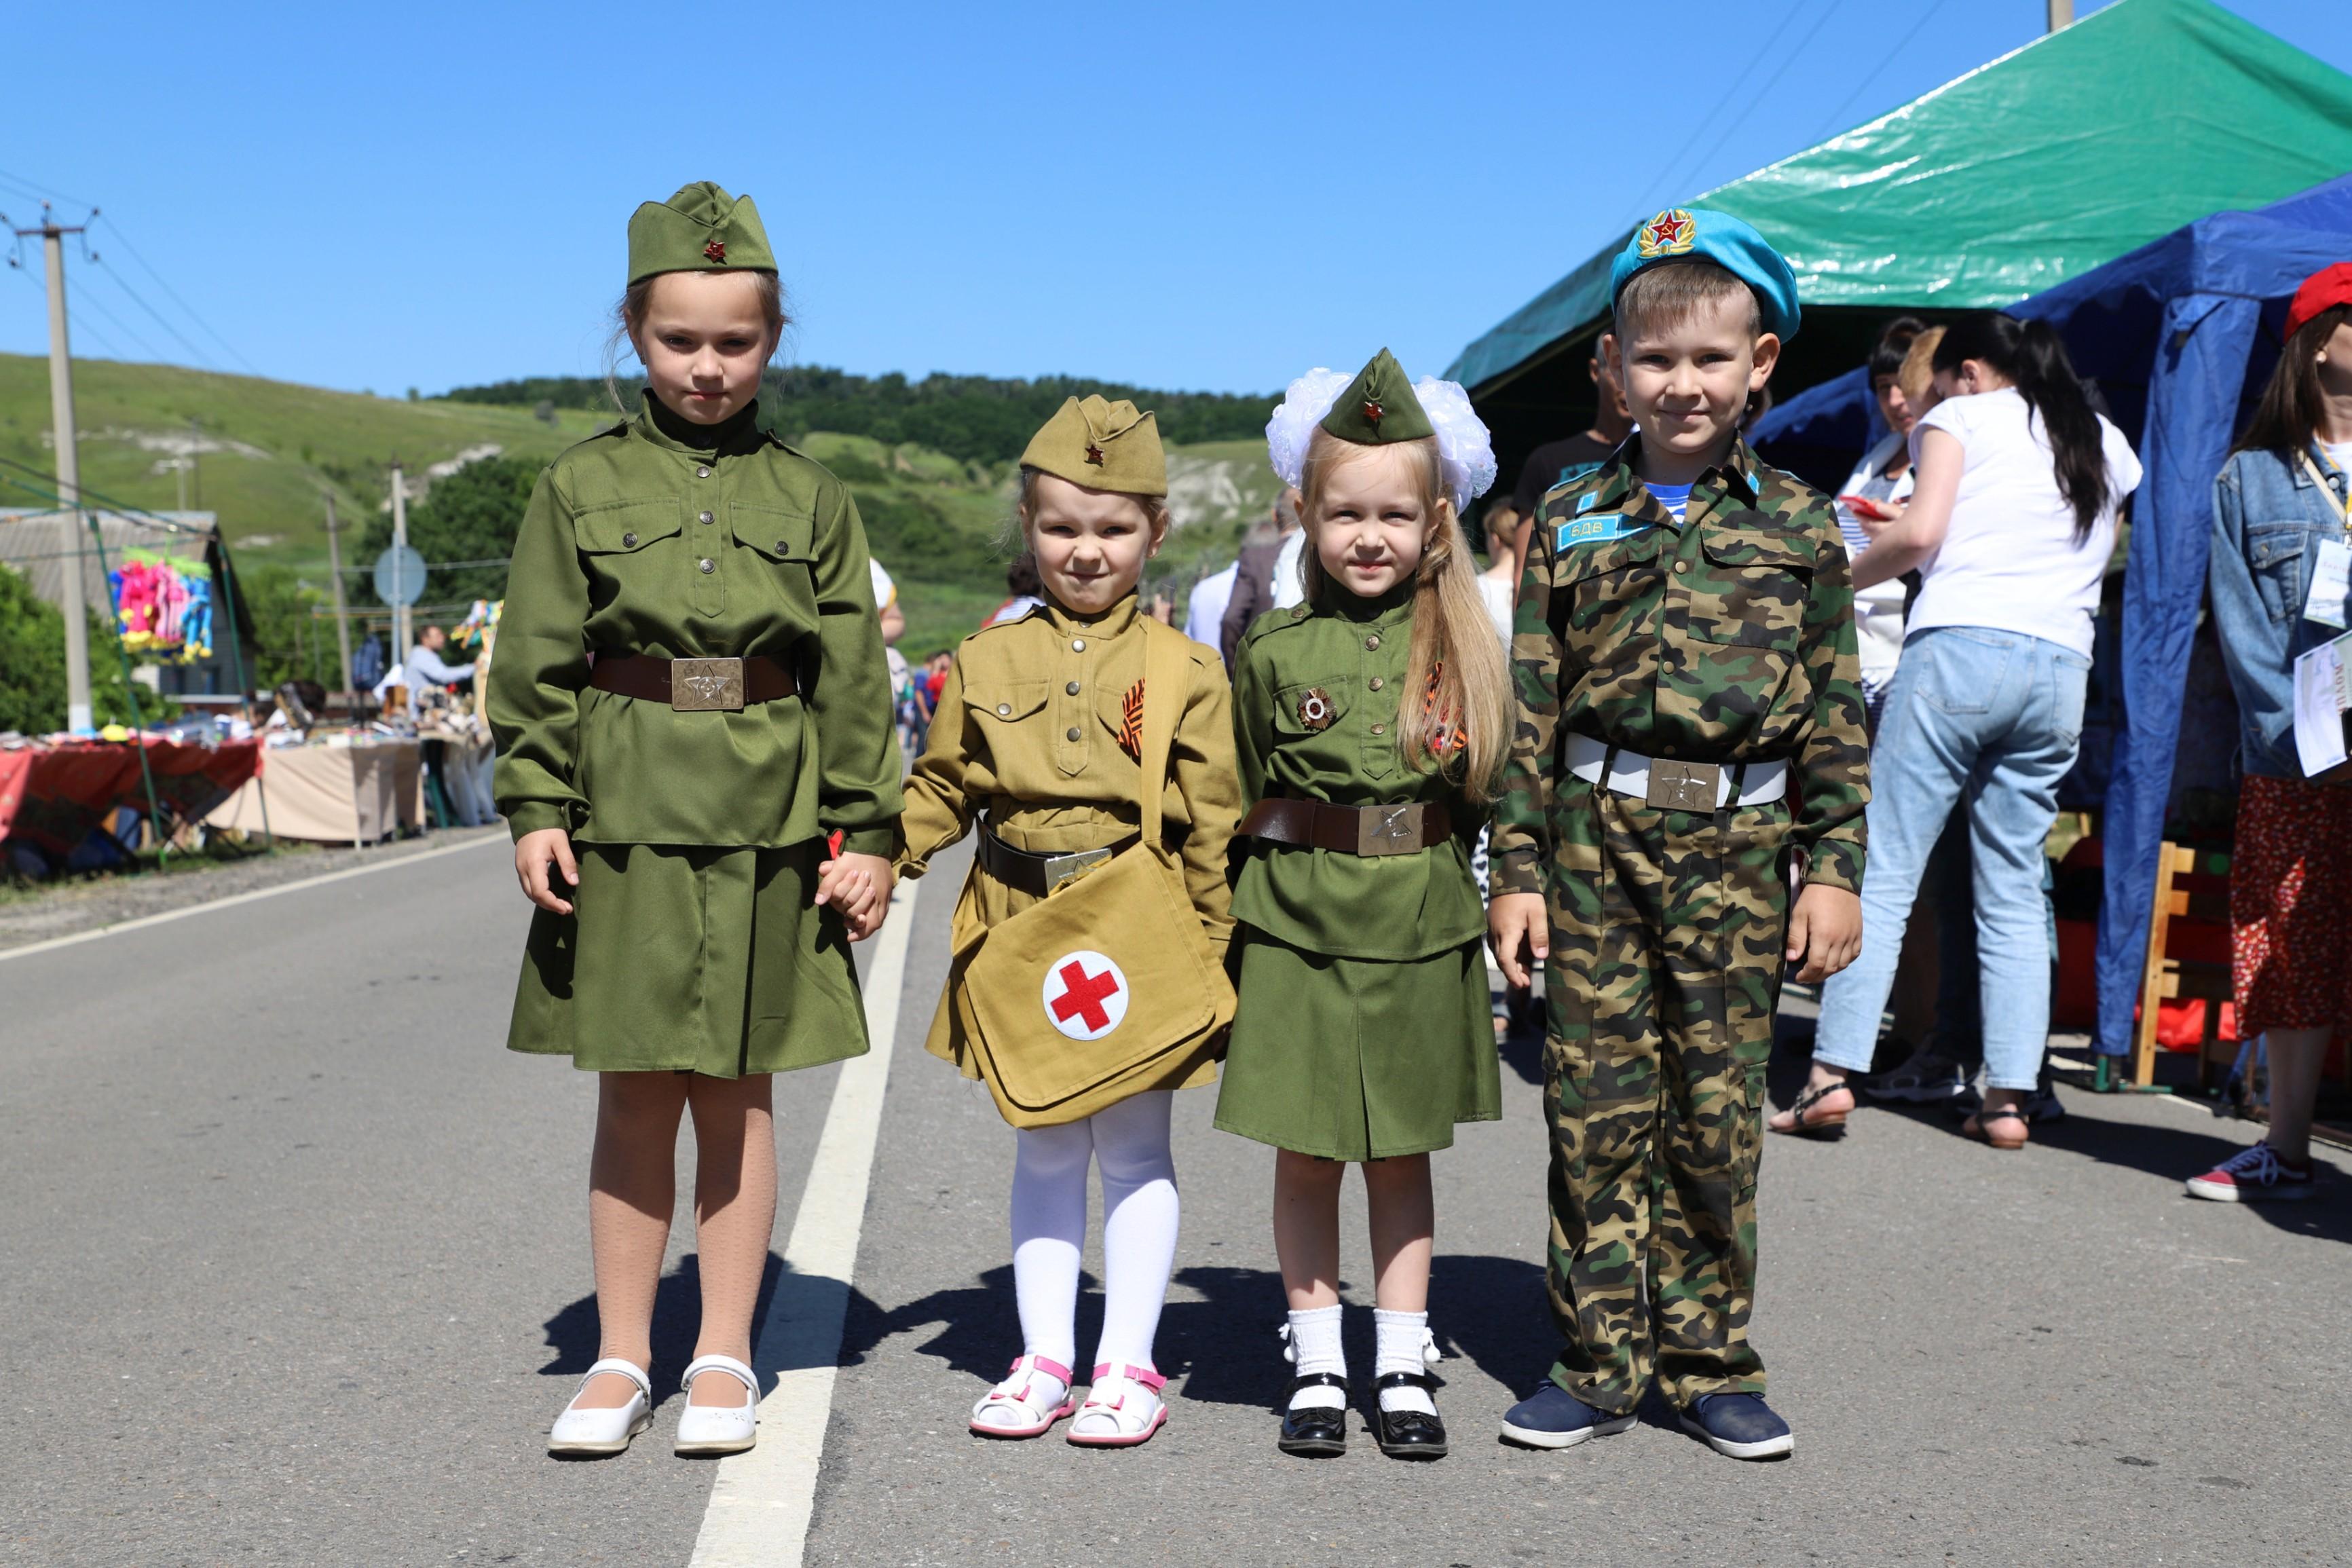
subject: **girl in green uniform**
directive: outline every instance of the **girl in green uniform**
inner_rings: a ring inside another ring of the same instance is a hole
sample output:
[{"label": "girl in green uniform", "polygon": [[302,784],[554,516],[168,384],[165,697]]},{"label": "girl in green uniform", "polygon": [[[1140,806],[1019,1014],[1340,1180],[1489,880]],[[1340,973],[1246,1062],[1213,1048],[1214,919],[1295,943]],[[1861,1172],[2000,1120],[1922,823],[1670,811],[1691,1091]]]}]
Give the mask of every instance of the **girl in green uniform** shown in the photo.
[{"label": "girl in green uniform", "polygon": [[730,1453],[753,1445],[759,1386],[749,1362],[751,1317],[770,1245],[776,1184],[769,1074],[862,1054],[868,1047],[848,942],[873,934],[887,900],[900,796],[887,669],[860,520],[841,483],[757,426],[758,381],[785,323],[774,260],[752,203],[703,183],[640,207],[629,225],[629,281],[618,315],[649,384],[637,415],[562,454],[540,479],[518,536],[488,707],[499,746],[495,796],[516,837],[516,869],[535,913],[508,1039],[511,1050],[560,1055],[602,1076],[589,1199],[601,1354],[550,1436],[553,1453],[618,1453],[651,1421],[650,1321],[674,1205],[675,1142],[683,1110],[695,1117],[701,1326],[676,1445],[680,1453]]},{"label": "girl in green uniform", "polygon": [[1487,437],[1460,386],[1426,378],[1414,387],[1385,350],[1355,378],[1320,369],[1296,382],[1267,428],[1275,469],[1303,493],[1305,604],[1261,616],[1236,656],[1234,713],[1248,845],[1234,890],[1240,996],[1215,1124],[1276,1147],[1274,1234],[1290,1310],[1285,1335],[1297,1373],[1278,1444],[1286,1452],[1326,1456],[1344,1449],[1347,1383],[1339,1333],[1338,1197],[1346,1163],[1363,1163],[1376,1275],[1378,1442],[1392,1457],[1437,1458],[1447,1447],[1424,1366],[1436,1356],[1425,1310],[1434,1219],[1427,1152],[1451,1145],[1454,1123],[1499,1117],[1499,1087],[1482,947],[1483,912],[1469,858],[1510,739],[1503,662],[1457,512],[1495,477]]}]

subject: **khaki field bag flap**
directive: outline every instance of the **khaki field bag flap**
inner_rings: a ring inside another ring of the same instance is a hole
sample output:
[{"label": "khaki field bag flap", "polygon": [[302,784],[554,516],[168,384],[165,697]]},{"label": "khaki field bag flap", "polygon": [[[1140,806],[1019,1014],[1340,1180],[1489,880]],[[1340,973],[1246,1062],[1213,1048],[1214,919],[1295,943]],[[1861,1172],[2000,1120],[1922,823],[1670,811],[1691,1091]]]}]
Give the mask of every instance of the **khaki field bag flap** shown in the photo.
[{"label": "khaki field bag flap", "polygon": [[987,932],[964,977],[979,1065],[1003,1115],[1015,1127],[1058,1124],[1080,1119],[1143,1089],[1178,1087],[1214,1058],[1234,1012],[1234,994],[1185,888],[1181,865],[1162,844],[1161,802],[1176,726],[1191,684],[1191,653],[1184,637],[1148,619],[1140,842]]}]

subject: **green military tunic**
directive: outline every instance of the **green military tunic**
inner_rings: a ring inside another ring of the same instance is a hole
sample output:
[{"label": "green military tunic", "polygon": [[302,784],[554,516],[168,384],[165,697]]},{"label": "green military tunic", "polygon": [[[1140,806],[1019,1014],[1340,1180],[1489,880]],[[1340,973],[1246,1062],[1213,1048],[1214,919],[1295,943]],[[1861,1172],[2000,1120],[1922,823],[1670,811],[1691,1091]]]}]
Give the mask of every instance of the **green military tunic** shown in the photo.
[{"label": "green military tunic", "polygon": [[[867,1041],[845,929],[835,910],[810,908],[827,834],[841,831],[846,850],[889,855],[901,799],[890,694],[863,531],[852,498],[830,473],[756,427],[756,405],[715,427],[676,417],[648,393],[640,415],[563,452],[540,479],[518,536],[488,703],[499,751],[494,793],[516,836],[549,827],[571,833],[582,869],[572,916],[535,913],[510,1028],[510,1049],[568,1056],[591,1070],[694,1070],[724,1078],[805,1067],[863,1053]],[[730,711],[688,711],[588,687],[592,654],[683,657],[768,656],[793,671],[803,694]]]},{"label": "green military tunic", "polygon": [[[1146,635],[1132,594],[1098,616],[1082,618],[1051,604],[972,635],[961,646],[941,690],[924,753],[907,782],[901,875],[919,878],[936,854],[960,840],[982,819],[1010,847],[1031,853],[1066,854],[1109,846],[1139,830],[1142,778],[1137,755],[1143,705],[1169,699],[1145,689]],[[1188,689],[1172,696],[1181,706],[1162,801],[1163,834],[1182,865],[1188,895],[1220,957],[1230,937],[1227,846],[1239,814],[1227,684],[1216,651],[1194,644]],[[952,918],[950,968],[926,1047],[977,1079],[963,973],[987,931],[1039,900],[988,875],[975,858]],[[1211,1062],[1191,1082],[1213,1081]]]},{"label": "green military tunic", "polygon": [[1369,601],[1333,585],[1322,605],[1275,611],[1256,620],[1236,652],[1234,717],[1244,799],[1297,798],[1355,806],[1444,801],[1454,829],[1448,840],[1412,855],[1368,857],[1251,839],[1238,863],[1233,906],[1240,948],[1238,1006],[1216,1118],[1219,1128],[1297,1152],[1350,1162],[1412,1154],[1451,1145],[1454,1123],[1499,1118],[1499,1082],[1481,942],[1485,920],[1469,858],[1484,813],[1433,767],[1415,767],[1400,754],[1394,733],[1407,673],[1413,607],[1410,587]]},{"label": "green military tunic", "polygon": [[[1612,1415],[1632,1411],[1654,1371],[1677,1405],[1711,1392],[1763,1392],[1763,1365],[1747,1338],[1756,1262],[1754,1196],[1767,1063],[1782,963],[1788,893],[1781,861],[1793,852],[1810,882],[1857,890],[1863,871],[1867,759],[1847,563],[1829,500],[1738,446],[1696,482],[1680,521],[1634,478],[1638,437],[1595,471],[1553,488],[1539,507],[1519,595],[1514,647],[1518,721],[1491,846],[1496,890],[1545,894],[1550,923],[1546,1106],[1552,1131],[1549,1285],[1565,1349],[1552,1376],[1574,1396]],[[1574,733],[1649,758],[1732,764],[1785,759],[1793,770],[1782,800],[1716,813],[1665,810],[1573,778],[1561,750]]]}]

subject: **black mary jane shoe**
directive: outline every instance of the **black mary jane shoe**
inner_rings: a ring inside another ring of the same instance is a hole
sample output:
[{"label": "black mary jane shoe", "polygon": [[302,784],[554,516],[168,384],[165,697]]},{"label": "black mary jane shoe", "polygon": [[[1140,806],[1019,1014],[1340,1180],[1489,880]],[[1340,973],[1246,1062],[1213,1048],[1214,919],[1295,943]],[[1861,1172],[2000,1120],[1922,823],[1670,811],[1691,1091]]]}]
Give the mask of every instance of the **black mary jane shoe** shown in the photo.
[{"label": "black mary jane shoe", "polygon": [[[1298,1457],[1324,1458],[1341,1456],[1346,1451],[1346,1409],[1343,1405],[1314,1405],[1285,1409],[1277,1447],[1282,1452]],[[1327,1386],[1341,1389],[1344,1399],[1346,1378],[1335,1374],[1318,1373],[1297,1376],[1289,1390],[1290,1398],[1309,1387]]]},{"label": "black mary jane shoe", "polygon": [[1379,1392],[1398,1387],[1417,1387],[1433,1395],[1436,1380],[1426,1373],[1386,1373],[1376,1380],[1372,1427],[1381,1453],[1392,1458],[1427,1460],[1445,1458],[1449,1448],[1444,1425],[1439,1416],[1412,1410],[1388,1411],[1379,1405]]}]

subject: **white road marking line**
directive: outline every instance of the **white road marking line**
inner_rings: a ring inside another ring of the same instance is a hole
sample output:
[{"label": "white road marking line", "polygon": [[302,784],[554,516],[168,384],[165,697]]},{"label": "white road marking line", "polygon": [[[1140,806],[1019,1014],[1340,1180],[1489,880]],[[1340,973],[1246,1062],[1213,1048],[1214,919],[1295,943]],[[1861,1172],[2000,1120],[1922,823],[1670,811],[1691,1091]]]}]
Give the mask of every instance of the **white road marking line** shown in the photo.
[{"label": "white road marking line", "polygon": [[762,1402],[759,1443],[752,1450],[721,1459],[688,1568],[794,1568],[803,1563],[894,1043],[918,885],[900,883],[862,992],[871,1049],[842,1068],[785,1251],[783,1271],[753,1350],[754,1369],[777,1373],[776,1384]]},{"label": "white road marking line", "polygon": [[477,837],[373,863],[265,888],[0,951],[0,963],[224,909],[435,858],[487,843],[508,843],[507,834],[488,831]]}]

